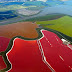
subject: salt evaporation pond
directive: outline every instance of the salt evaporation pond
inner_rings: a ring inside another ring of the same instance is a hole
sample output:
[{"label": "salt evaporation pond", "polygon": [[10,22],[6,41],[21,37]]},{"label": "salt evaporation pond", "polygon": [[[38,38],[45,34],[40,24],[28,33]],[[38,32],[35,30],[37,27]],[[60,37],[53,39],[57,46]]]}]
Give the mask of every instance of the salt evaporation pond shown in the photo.
[{"label": "salt evaporation pond", "polygon": [[14,11],[3,11],[5,12],[0,12],[0,20],[3,20],[13,18],[18,16],[12,12]]}]

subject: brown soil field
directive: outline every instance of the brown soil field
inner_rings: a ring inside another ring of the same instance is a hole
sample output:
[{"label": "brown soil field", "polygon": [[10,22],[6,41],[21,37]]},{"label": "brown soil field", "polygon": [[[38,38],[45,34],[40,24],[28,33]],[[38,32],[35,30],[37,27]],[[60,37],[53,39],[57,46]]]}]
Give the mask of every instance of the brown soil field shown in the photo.
[{"label": "brown soil field", "polygon": [[36,23],[28,22],[19,22],[15,23],[6,25],[1,25],[0,28],[0,36],[6,37],[7,38],[11,38],[15,36],[19,36],[17,35],[22,36],[28,38],[34,38],[38,37],[38,32],[37,34],[36,28],[38,28],[37,24]]}]

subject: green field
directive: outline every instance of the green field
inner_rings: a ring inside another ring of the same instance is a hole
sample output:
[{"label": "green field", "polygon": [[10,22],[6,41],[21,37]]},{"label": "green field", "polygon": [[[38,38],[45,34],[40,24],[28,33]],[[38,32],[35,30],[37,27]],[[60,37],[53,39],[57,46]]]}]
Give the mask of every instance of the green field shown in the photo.
[{"label": "green field", "polygon": [[[38,21],[35,23],[42,25],[40,26],[45,27],[53,29],[61,32],[71,37],[72,37],[72,17],[68,16],[66,16],[59,18],[59,19],[47,21]],[[50,26],[50,24],[51,24],[51,25]]]}]

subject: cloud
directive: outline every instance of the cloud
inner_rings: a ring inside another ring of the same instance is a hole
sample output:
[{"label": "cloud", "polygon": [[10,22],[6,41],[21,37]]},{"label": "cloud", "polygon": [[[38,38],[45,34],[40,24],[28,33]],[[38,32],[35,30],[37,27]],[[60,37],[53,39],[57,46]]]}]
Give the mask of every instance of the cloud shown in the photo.
[{"label": "cloud", "polygon": [[38,0],[36,1],[41,1],[46,2],[48,0]]}]

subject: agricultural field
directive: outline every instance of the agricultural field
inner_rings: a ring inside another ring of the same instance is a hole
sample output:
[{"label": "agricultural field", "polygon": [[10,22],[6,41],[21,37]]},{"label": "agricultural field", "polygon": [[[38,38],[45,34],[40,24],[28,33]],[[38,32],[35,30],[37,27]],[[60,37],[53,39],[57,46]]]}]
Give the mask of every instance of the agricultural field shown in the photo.
[{"label": "agricultural field", "polygon": [[43,27],[50,28],[61,32],[71,37],[72,37],[72,17],[68,16],[66,16],[59,18],[59,19],[47,21],[37,21],[36,23],[41,25]]}]

